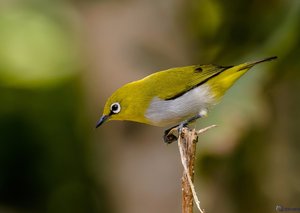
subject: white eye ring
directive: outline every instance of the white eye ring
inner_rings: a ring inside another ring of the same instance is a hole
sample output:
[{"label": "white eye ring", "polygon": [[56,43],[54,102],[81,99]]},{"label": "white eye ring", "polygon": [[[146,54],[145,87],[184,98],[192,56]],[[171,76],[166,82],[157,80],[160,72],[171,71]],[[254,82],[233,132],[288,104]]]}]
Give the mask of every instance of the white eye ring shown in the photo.
[{"label": "white eye ring", "polygon": [[110,108],[111,112],[114,114],[116,114],[120,112],[121,111],[121,107],[119,103],[117,102],[116,102],[112,104]]}]

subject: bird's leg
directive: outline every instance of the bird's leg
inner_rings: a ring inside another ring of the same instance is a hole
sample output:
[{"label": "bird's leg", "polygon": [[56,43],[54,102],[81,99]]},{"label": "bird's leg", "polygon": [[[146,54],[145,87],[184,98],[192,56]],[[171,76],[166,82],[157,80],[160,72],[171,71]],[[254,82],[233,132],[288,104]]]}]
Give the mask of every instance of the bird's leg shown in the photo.
[{"label": "bird's leg", "polygon": [[205,115],[198,113],[200,114],[195,115],[197,116],[192,117],[189,119],[183,122],[186,122],[182,125],[184,126],[189,125],[187,124],[191,123],[204,116]]},{"label": "bird's leg", "polygon": [[[204,116],[204,114],[202,113],[197,114],[197,115],[190,118],[182,122],[178,125],[172,127],[166,130],[165,130],[163,139],[165,143],[169,144],[177,140],[181,132],[184,127],[187,127],[188,124],[193,122],[198,119]],[[177,136],[170,132],[177,127],[178,131],[178,136]]]}]

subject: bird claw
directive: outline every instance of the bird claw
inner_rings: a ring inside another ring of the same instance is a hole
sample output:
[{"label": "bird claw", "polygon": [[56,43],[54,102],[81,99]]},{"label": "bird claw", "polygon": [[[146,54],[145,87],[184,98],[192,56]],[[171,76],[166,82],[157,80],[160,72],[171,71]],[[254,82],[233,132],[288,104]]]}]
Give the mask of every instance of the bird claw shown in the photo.
[{"label": "bird claw", "polygon": [[164,136],[163,137],[164,141],[166,144],[170,144],[175,141],[177,141],[178,138],[179,137],[172,133],[174,132],[170,131],[168,131],[170,132],[165,132]]},{"label": "bird claw", "polygon": [[187,127],[188,123],[188,122],[185,121],[185,122],[180,123],[180,124],[169,129],[165,130],[163,138],[165,143],[167,144],[171,144],[173,142],[178,140],[179,135],[181,135],[182,129],[186,127]]}]

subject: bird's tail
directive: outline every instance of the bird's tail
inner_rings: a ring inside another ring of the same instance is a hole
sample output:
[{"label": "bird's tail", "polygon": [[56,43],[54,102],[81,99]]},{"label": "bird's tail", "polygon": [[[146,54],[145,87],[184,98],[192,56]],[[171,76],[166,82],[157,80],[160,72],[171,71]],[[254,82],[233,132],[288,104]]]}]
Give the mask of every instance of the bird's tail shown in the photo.
[{"label": "bird's tail", "polygon": [[220,74],[214,78],[209,82],[208,82],[210,85],[216,98],[216,99],[220,99],[225,93],[234,83],[235,82],[251,68],[256,65],[264,62],[273,60],[277,58],[277,56],[272,56],[274,57],[270,57],[256,61],[251,62],[247,62],[230,68],[225,70]]},{"label": "bird's tail", "polygon": [[252,67],[260,63],[277,59],[277,56],[273,56],[271,57],[270,57],[263,59],[251,62],[247,62],[243,64],[236,66],[236,68],[239,68],[235,71],[241,71],[246,69],[250,69]]}]

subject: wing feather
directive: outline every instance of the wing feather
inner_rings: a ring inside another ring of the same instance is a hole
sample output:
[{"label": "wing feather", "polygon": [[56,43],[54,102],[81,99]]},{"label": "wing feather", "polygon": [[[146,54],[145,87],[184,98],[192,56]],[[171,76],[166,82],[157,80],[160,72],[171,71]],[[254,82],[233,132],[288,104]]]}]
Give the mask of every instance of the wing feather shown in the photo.
[{"label": "wing feather", "polygon": [[206,82],[210,79],[218,75],[227,69],[233,66],[229,66],[223,67],[225,66],[209,65],[193,65],[195,66],[180,67],[167,70],[155,73],[141,80],[145,84],[142,84],[146,87],[153,87],[153,85],[158,85],[153,89],[146,91],[152,91],[152,94],[148,94],[153,97],[158,97],[165,100],[172,100],[177,98],[183,95],[194,88],[197,87]]}]

